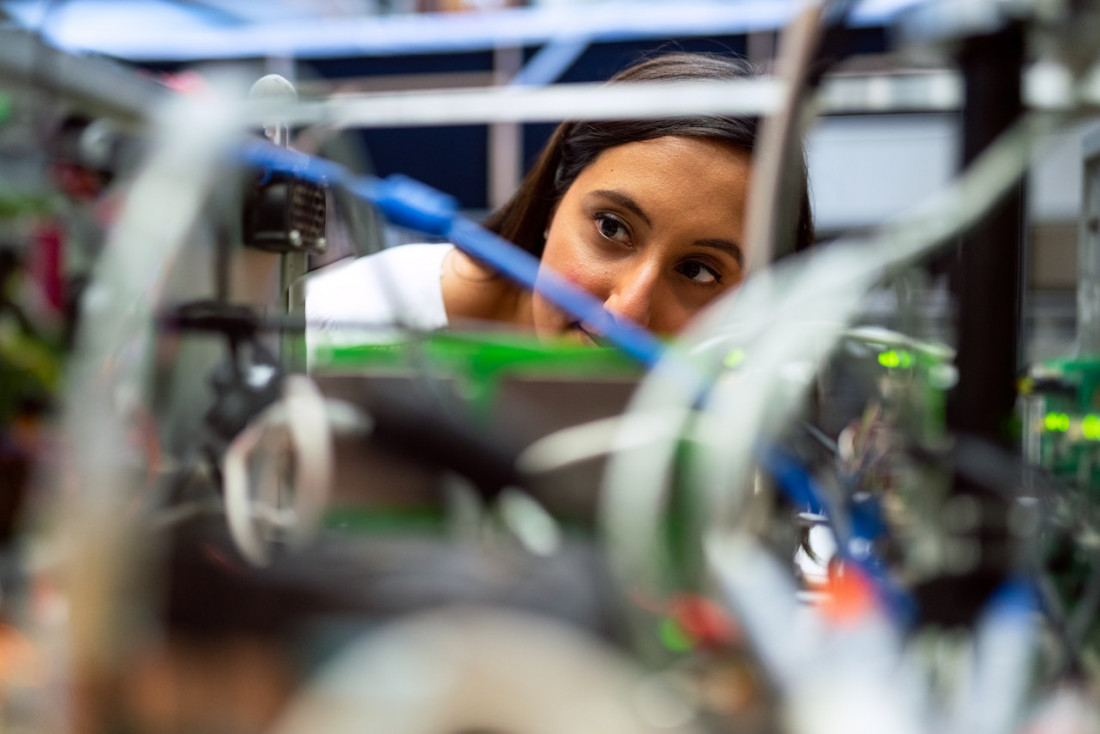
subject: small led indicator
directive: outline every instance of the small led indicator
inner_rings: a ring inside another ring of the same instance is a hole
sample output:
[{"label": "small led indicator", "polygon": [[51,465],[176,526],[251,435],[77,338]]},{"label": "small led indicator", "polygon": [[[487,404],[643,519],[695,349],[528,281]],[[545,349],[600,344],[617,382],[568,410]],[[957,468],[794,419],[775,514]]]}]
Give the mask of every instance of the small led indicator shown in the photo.
[{"label": "small led indicator", "polygon": [[[1048,413],[1044,420],[1044,426],[1047,431],[1054,432],[1064,432],[1068,431],[1069,425],[1069,416],[1064,413]],[[1097,421],[1097,430],[1100,431],[1100,420]]]},{"label": "small led indicator", "polygon": [[1082,434],[1086,439],[1093,440],[1100,440],[1100,416],[1090,414],[1083,419],[1081,425]]},{"label": "small led indicator", "polygon": [[881,365],[891,369],[899,367],[908,368],[912,366],[913,362],[913,354],[904,350],[888,350],[878,354],[878,360]]}]

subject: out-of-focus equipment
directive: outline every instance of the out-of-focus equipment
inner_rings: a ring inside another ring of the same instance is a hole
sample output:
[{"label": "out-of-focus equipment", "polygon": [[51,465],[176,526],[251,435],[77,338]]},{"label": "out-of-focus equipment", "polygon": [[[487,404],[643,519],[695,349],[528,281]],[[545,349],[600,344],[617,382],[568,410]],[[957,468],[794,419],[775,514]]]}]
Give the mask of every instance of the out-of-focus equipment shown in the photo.
[{"label": "out-of-focus equipment", "polygon": [[[1020,382],[1020,413],[1023,455],[1030,464],[1042,468],[1053,484],[1042,496],[1057,529],[1048,536],[1043,551],[1056,573],[1052,579],[1053,602],[1064,619],[1068,647],[1088,655],[1097,641],[1096,611],[1100,598],[1100,574],[1090,540],[1095,533],[1094,505],[1100,485],[1100,467],[1096,448],[1100,439],[1100,361],[1100,343],[1098,268],[1100,253],[1097,220],[1100,202],[1100,162],[1096,132],[1085,136],[1082,147],[1083,185],[1078,247],[1077,328],[1073,353],[1059,359],[1032,365]],[[1084,664],[1075,656],[1069,657],[1068,666]]]},{"label": "out-of-focus equipment", "polygon": [[[243,241],[246,246],[283,254],[324,253],[326,246],[326,192],[323,186],[288,174],[266,171],[255,177],[245,194],[243,213]],[[297,100],[297,92],[289,81],[275,73],[260,79],[251,87],[249,99],[288,106]],[[264,125],[264,134],[275,146],[286,147],[290,144],[290,130],[287,125],[275,122]]]},{"label": "out-of-focus equipment", "polygon": [[[859,3],[809,3],[782,34],[775,76],[729,84],[497,89],[301,100],[287,79],[272,74],[251,85],[214,77],[203,91],[173,96],[147,125],[148,154],[132,180],[87,296],[79,350],[72,359],[58,460],[45,471],[22,602],[57,682],[22,688],[25,720],[204,729],[247,715],[255,731],[625,730],[730,731],[1041,731],[1067,719],[1094,730],[1100,577],[1095,538],[1100,432],[1095,142],[1086,142],[1078,353],[1024,369],[1020,356],[1021,186],[1039,139],[1095,106],[1094,55],[1057,40],[1096,26],[1090,3],[917,2],[890,22],[897,51],[939,55],[960,69],[949,104],[963,104],[960,174],[920,207],[872,231],[843,234],[815,252],[789,254],[790,184],[801,168],[798,145],[817,111],[908,105],[899,80],[864,87],[834,70],[846,54]],[[360,175],[354,166],[291,149],[290,131],[304,125],[417,125],[691,114],[762,115],[761,158],[746,229],[755,272],[738,291],[719,298],[677,338],[664,340],[606,313],[600,303],[461,212],[455,199],[403,176]],[[403,324],[324,324],[363,335],[361,343],[318,349],[305,370],[301,276],[328,245],[340,212],[326,209],[331,195],[366,202],[393,226],[448,241],[606,335],[608,346],[578,350],[495,328],[473,333],[417,333]],[[930,327],[925,287],[948,250],[954,321],[943,334]],[[1035,91],[1035,55],[1064,82],[1061,95]],[[183,693],[222,669],[234,673],[188,706]],[[885,294],[896,297],[890,324],[877,323],[867,304]],[[161,699],[142,687],[181,676]],[[233,680],[263,695],[237,696]]]}]

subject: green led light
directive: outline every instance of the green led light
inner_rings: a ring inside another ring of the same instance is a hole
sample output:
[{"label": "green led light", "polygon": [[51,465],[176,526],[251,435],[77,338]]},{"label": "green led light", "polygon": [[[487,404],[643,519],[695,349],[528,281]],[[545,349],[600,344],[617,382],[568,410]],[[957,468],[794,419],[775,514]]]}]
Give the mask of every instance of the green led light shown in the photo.
[{"label": "green led light", "polygon": [[1093,440],[1100,440],[1100,416],[1090,414],[1083,419],[1081,425],[1082,434],[1086,439]]},{"label": "green led light", "polygon": [[659,630],[659,635],[662,642],[667,649],[674,652],[687,652],[694,648],[694,642],[674,619],[670,618],[661,619]]},{"label": "green led light", "polygon": [[[1054,432],[1064,432],[1068,431],[1069,425],[1069,416],[1064,413],[1048,413],[1045,417],[1044,422],[1044,426],[1047,431]],[[1096,426],[1098,433],[1098,437],[1100,437],[1100,419],[1097,419]]]},{"label": "green led light", "polygon": [[878,354],[878,360],[881,365],[891,369],[899,367],[904,368],[912,367],[914,360],[912,353],[904,350],[888,350]]},{"label": "green led light", "polygon": [[728,352],[724,359],[724,365],[728,368],[737,368],[744,360],[746,355],[743,349],[735,348]]}]

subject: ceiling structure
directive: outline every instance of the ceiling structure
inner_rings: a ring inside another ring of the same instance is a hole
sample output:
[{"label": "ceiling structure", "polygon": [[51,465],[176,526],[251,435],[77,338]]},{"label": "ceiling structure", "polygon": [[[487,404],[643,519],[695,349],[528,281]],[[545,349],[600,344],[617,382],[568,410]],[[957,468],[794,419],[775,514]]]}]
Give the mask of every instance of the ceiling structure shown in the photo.
[{"label": "ceiling structure", "polygon": [[[17,25],[40,32],[48,43],[64,50],[92,52],[133,61],[174,61],[281,56],[315,58],[461,51],[512,45],[531,45],[573,37],[596,41],[743,33],[780,28],[799,4],[793,0],[695,0],[673,3],[650,0],[589,2],[559,0],[526,7],[502,8],[503,0],[479,3],[488,11],[457,13],[409,13],[414,0],[269,0],[262,3],[226,0],[0,0],[0,9]],[[920,0],[864,0],[854,13],[853,25],[884,25],[899,12],[918,4]]]}]

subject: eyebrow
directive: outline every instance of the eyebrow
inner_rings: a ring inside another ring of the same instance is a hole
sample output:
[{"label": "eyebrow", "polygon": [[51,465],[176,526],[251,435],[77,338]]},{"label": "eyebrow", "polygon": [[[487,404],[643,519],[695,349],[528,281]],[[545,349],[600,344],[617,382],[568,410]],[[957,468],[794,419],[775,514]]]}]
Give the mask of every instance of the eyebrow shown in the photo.
[{"label": "eyebrow", "polygon": [[742,247],[734,241],[725,239],[715,238],[707,238],[693,241],[693,245],[706,248],[717,249],[730,255],[736,259],[739,266],[744,267],[744,257]]},{"label": "eyebrow", "polygon": [[[611,189],[598,189],[591,194],[606,197],[634,213],[645,222],[647,226],[652,226],[651,220],[642,208],[631,196],[619,190]],[[719,238],[706,238],[692,241],[692,245],[706,248],[715,249],[726,253],[735,258],[740,266],[744,267],[744,258],[743,249],[739,243],[731,240]]]},{"label": "eyebrow", "polygon": [[600,189],[592,192],[592,194],[607,198],[628,209],[642,219],[647,226],[652,226],[651,220],[638,203],[629,195],[619,190]]}]

